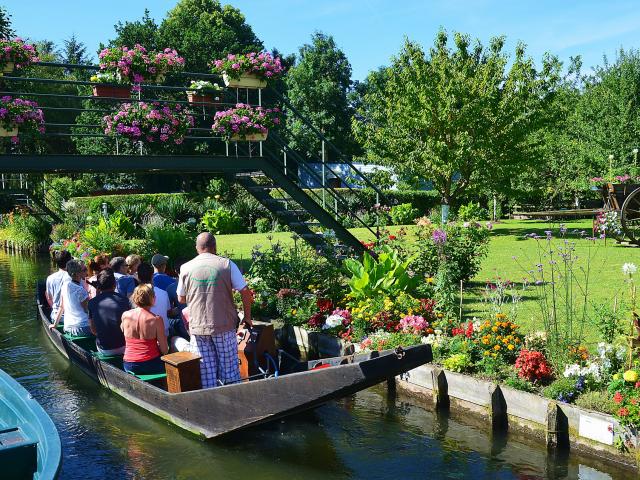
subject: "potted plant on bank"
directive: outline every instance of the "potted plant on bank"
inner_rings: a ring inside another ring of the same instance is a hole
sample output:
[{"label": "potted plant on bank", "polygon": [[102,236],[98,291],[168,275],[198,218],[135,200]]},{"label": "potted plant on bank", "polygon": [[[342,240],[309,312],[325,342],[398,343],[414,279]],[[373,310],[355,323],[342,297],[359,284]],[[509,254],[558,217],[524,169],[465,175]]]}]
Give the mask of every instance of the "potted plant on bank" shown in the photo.
[{"label": "potted plant on bank", "polygon": [[149,52],[140,45],[136,45],[132,48],[125,47],[106,48],[99,53],[100,65],[100,71],[95,75],[91,77],[91,81],[98,83],[92,87],[94,96],[102,97],[129,98],[132,91],[140,91],[140,83],[154,83],[158,84],[163,82],[167,74],[179,71],[184,67],[184,59],[178,55],[176,51],[168,48],[161,52]]},{"label": "potted plant on bank", "polygon": [[134,104],[125,103],[121,105],[118,112],[112,115],[108,115],[103,118],[105,126],[105,135],[125,137],[133,141],[139,141],[164,146],[173,144],[178,145],[182,143],[189,130],[194,126],[194,118],[179,104],[171,105],[158,102],[149,103],[141,102]]},{"label": "potted plant on bank", "polygon": [[229,54],[226,58],[213,61],[212,73],[217,73],[222,75],[225,83],[228,87],[237,88],[265,88],[268,80],[276,78],[282,74],[284,70],[279,57],[274,57],[268,53],[259,53],[253,52],[248,54]]},{"label": "potted plant on bank", "polygon": [[280,123],[280,109],[276,107],[269,109],[265,109],[261,107],[251,107],[250,105],[238,103],[235,107],[227,110],[216,112],[212,129],[215,134],[218,134],[227,141],[263,141],[267,139],[269,129]]},{"label": "potted plant on bank", "polygon": [[16,38],[12,40],[4,39],[0,39],[0,77],[5,73],[11,73],[16,68],[20,69],[32,63],[39,61],[35,47],[33,45],[25,43],[21,38]]},{"label": "potted plant on bank", "polygon": [[0,137],[11,137],[11,141],[15,144],[19,143],[19,132],[26,133],[38,132],[45,133],[44,118],[43,113],[36,102],[8,96],[3,96],[0,100]]},{"label": "potted plant on bank", "polygon": [[216,83],[202,80],[191,81],[187,95],[189,103],[206,104],[213,104],[214,100],[219,103],[220,98],[217,94],[222,88]]}]

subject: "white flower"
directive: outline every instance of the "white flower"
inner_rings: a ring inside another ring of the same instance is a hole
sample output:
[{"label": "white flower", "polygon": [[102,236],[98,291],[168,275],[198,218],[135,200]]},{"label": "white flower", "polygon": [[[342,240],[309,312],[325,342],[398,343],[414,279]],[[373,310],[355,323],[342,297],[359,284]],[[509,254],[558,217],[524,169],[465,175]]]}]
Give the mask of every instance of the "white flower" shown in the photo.
[{"label": "white flower", "polygon": [[626,263],[622,266],[622,270],[625,275],[632,276],[636,273],[637,269],[637,266],[633,263]]},{"label": "white flower", "polygon": [[341,325],[343,320],[343,317],[339,315],[330,315],[326,320],[322,327],[324,329],[328,329],[337,327]]},{"label": "white flower", "polygon": [[567,365],[563,373],[564,377],[578,376],[581,372],[581,367],[577,364]]}]

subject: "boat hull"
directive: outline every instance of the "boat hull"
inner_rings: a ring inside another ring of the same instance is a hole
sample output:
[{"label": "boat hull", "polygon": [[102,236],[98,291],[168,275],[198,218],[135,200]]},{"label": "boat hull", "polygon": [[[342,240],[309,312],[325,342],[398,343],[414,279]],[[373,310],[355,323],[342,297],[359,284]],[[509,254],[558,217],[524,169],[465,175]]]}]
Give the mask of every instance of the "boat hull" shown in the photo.
[{"label": "boat hull", "polygon": [[[431,361],[431,349],[426,345],[408,348],[399,353],[389,351],[334,358],[311,362],[299,362],[296,368],[306,370],[264,379],[181,393],[171,393],[144,382],[116,367],[100,360],[67,339],[58,330],[50,330],[47,310],[39,300],[38,307],[43,327],[54,346],[73,363],[104,386],[142,408],[206,440],[229,432],[281,418],[294,413],[314,408],[331,400],[355,393],[427,362]],[[328,368],[311,370],[318,362],[332,365]]]}]

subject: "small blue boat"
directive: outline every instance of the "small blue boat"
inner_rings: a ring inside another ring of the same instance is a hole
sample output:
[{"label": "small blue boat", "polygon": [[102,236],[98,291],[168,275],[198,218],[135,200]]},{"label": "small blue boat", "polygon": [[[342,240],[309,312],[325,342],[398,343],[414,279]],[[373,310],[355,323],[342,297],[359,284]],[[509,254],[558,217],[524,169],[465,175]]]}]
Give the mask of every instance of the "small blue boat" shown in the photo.
[{"label": "small blue boat", "polygon": [[24,479],[49,480],[57,477],[61,461],[61,445],[59,436],[56,428],[52,421],[37,401],[20,384],[4,371],[0,370],[0,476],[3,480]]}]

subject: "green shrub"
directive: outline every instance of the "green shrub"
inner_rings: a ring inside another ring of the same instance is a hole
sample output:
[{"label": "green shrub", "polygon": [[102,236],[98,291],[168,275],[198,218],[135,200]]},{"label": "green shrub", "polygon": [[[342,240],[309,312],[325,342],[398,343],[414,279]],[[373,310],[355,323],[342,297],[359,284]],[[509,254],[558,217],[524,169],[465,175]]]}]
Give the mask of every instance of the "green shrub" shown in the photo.
[{"label": "green shrub", "polygon": [[50,236],[53,242],[59,242],[63,240],[70,239],[77,233],[78,229],[76,224],[64,223],[53,225],[52,231]]},{"label": "green shrub", "polygon": [[514,374],[509,376],[503,381],[506,386],[519,390],[527,392],[531,392],[535,391],[535,386],[530,382]]},{"label": "green shrub", "polygon": [[255,220],[255,229],[257,233],[267,233],[271,231],[272,229],[272,223],[270,219],[262,217]]},{"label": "green shrub", "polygon": [[241,219],[235,212],[227,208],[218,208],[220,209],[210,210],[205,213],[201,220],[201,224],[204,228],[206,230],[214,234],[228,234],[239,233],[241,230]]},{"label": "green shrub", "polygon": [[127,239],[122,242],[121,251],[119,252],[122,256],[126,256],[130,254],[137,254],[148,261],[150,261],[154,253],[156,253],[153,248],[153,245],[151,241],[147,239]]},{"label": "green shrub", "polygon": [[116,253],[122,249],[122,244],[125,239],[123,235],[117,231],[111,228],[108,221],[101,217],[98,224],[86,228],[81,232],[80,237],[81,242],[85,245],[96,250],[97,252],[112,255]]},{"label": "green shrub", "polygon": [[23,249],[34,251],[50,243],[49,237],[51,228],[49,224],[34,216],[26,212],[18,214],[8,214],[0,227],[0,240],[10,240],[15,245]]},{"label": "green shrub", "polygon": [[611,398],[610,394],[606,391],[599,391],[590,391],[583,394],[576,400],[575,404],[579,407],[604,413],[608,414],[612,414],[618,410],[619,406],[616,405]]},{"label": "green shrub", "polygon": [[217,199],[222,201],[229,197],[232,189],[232,185],[224,179],[220,178],[214,178],[209,181],[209,185],[207,187],[207,191],[210,195],[214,197],[218,197]]},{"label": "green shrub", "polygon": [[191,218],[194,218],[198,216],[198,205],[184,196],[174,195],[162,198],[152,207],[155,212],[166,221],[170,223],[184,223]]},{"label": "green shrub", "polygon": [[174,266],[176,261],[185,260],[195,255],[194,239],[183,226],[150,226],[145,231],[146,238],[150,244],[150,251],[154,253],[160,253],[169,257],[169,262],[170,266]]},{"label": "green shrub", "polygon": [[479,203],[473,202],[469,202],[468,204],[460,206],[458,212],[457,217],[459,221],[484,220],[488,219],[488,214],[487,210],[481,207]]},{"label": "green shrub", "polygon": [[576,377],[560,377],[543,389],[543,395],[548,398],[561,401],[568,403],[572,403],[580,395],[581,391],[576,388]]},{"label": "green shrub", "polygon": [[134,225],[129,218],[120,211],[116,211],[108,217],[107,223],[109,227],[109,229],[117,235],[126,238],[130,238],[134,236],[136,229]]},{"label": "green shrub", "polygon": [[463,353],[458,353],[452,355],[444,360],[443,363],[444,368],[451,371],[460,373],[468,371],[472,368],[473,363],[471,359],[469,354]]},{"label": "green shrub", "polygon": [[415,220],[419,215],[419,210],[413,207],[411,203],[404,203],[399,205],[393,206],[390,211],[390,215],[393,225],[400,225],[413,224]]}]

